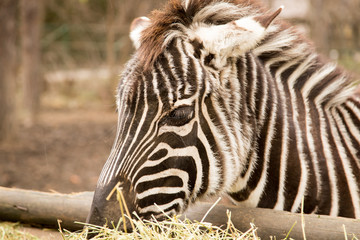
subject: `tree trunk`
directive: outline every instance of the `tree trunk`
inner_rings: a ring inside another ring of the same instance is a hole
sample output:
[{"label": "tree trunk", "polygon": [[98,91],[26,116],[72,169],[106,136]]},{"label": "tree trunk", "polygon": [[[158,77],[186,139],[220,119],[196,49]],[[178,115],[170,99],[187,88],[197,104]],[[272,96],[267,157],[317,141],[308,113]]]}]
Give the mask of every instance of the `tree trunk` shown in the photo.
[{"label": "tree trunk", "polygon": [[115,55],[114,46],[116,29],[115,28],[116,24],[115,23],[115,12],[117,11],[114,0],[107,0],[107,41],[106,52],[107,64],[113,78],[114,73],[115,61]]},{"label": "tree trunk", "polygon": [[15,45],[16,39],[16,22],[17,0],[1,0],[0,3],[0,141],[8,140],[14,136],[15,128],[15,69],[16,47]]},{"label": "tree trunk", "polygon": [[118,81],[118,73],[116,67],[116,54],[114,46],[115,46],[115,39],[119,23],[115,22],[115,17],[118,11],[119,1],[113,0],[107,0],[106,24],[107,28],[106,43],[106,60],[110,78],[107,81],[107,85],[106,89],[101,90],[100,94],[103,100],[111,104],[114,102],[114,98],[113,93],[116,88]]},{"label": "tree trunk", "polygon": [[43,7],[44,3],[43,0],[21,0],[20,10],[21,12],[21,76],[23,87],[23,111],[25,119],[24,118],[25,123],[31,125],[34,121],[40,105],[40,95],[42,83],[41,70],[40,58],[41,46],[40,42],[43,22]]}]

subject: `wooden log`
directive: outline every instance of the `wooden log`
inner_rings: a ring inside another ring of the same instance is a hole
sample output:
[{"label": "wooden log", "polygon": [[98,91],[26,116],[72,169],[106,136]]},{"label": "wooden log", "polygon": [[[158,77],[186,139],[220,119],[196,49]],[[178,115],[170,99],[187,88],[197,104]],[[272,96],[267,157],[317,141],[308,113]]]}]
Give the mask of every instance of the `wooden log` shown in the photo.
[{"label": "wooden log", "polygon": [[81,222],[85,222],[90,208],[93,195],[93,192],[85,192],[73,194],[68,194],[50,193],[26,190],[5,188],[0,187],[0,220],[26,223],[37,226],[41,226],[51,228],[58,228],[58,219],[62,221],[61,226],[66,229],[71,230],[80,230],[84,225],[73,223],[76,221]]},{"label": "wooden log", "polygon": [[[226,212],[229,209],[231,213],[231,219],[235,227],[243,232],[247,231],[250,227],[250,223],[254,223],[258,229],[257,232],[258,236],[262,239],[269,239],[270,236],[274,236],[273,239],[284,239],[289,232],[289,237],[296,239],[303,239],[302,217],[304,220],[305,226],[304,228],[307,239],[327,240],[332,239],[345,239],[344,225],[349,239],[351,239],[355,235],[359,240],[360,236],[360,219],[355,219],[323,216],[308,214],[300,214],[274,210],[270,209],[250,208],[222,205],[216,205],[206,217],[204,222],[209,222],[215,225],[225,225],[228,218]],[[187,218],[200,221],[211,206],[211,203],[201,203],[190,208],[185,214]]]},{"label": "wooden log", "polygon": [[[254,223],[258,229],[257,234],[263,239],[267,239],[271,236],[281,239],[285,237],[290,230],[289,238],[298,239],[303,239],[302,216],[305,223],[305,233],[308,239],[345,239],[344,225],[349,239],[352,239],[354,234],[360,240],[360,219],[338,218],[326,216],[296,214],[287,212],[256,208],[244,208],[219,204],[209,212],[205,219],[206,222],[210,222],[216,225],[226,225],[227,221],[227,217],[226,212],[228,208],[231,212],[231,219],[236,228],[240,230],[245,231],[250,228],[250,223]],[[61,226],[69,230],[80,230],[84,225],[73,223],[76,221],[84,223],[88,214],[93,196],[93,192],[86,192],[74,194],[64,194],[40,192],[25,190],[4,188],[0,187],[0,220],[7,221],[16,221],[38,225],[53,228],[58,228],[57,218],[62,220]],[[200,221],[205,215],[211,207],[212,203],[199,203],[189,208],[183,215],[192,220]]]}]

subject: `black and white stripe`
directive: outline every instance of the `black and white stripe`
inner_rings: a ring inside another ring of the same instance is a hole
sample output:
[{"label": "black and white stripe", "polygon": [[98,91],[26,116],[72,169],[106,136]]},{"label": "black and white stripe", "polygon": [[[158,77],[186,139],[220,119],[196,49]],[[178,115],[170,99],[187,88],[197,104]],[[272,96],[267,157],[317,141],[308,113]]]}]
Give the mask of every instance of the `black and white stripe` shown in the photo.
[{"label": "black and white stripe", "polygon": [[[256,46],[237,56],[229,56],[225,62],[199,42],[196,27],[201,23],[197,22],[192,25],[179,27],[167,33],[166,46],[150,69],[145,71],[136,53],[127,66],[120,83],[117,102],[119,115],[118,130],[115,143],[98,181],[97,189],[108,188],[114,179],[131,183],[127,190],[135,193],[135,199],[129,199],[140,216],[170,214],[185,210],[188,204],[202,197],[226,193],[237,203],[245,206],[270,208],[295,212],[299,212],[304,197],[304,212],[311,213],[360,218],[360,96],[354,92],[355,85],[347,75],[333,64],[323,62],[310,45],[291,29],[276,22],[266,29],[266,34]],[[214,1],[198,11],[192,18],[201,21],[219,20],[225,13],[217,11],[217,4],[223,8],[229,5],[229,13],[226,17],[227,22],[232,21],[231,13],[235,18],[248,17],[240,7],[230,3]],[[187,8],[191,8],[193,1],[187,1]],[[254,10],[246,14],[259,14]]]}]

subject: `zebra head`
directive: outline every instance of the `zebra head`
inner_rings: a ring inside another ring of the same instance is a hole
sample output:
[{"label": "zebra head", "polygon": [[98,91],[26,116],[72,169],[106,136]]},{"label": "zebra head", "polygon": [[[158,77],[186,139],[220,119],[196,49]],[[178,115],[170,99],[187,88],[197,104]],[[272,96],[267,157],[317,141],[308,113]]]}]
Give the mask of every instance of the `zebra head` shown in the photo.
[{"label": "zebra head", "polygon": [[[225,84],[231,84],[232,72],[223,70],[229,63],[229,59],[235,59],[249,51],[260,43],[266,36],[270,23],[280,13],[281,9],[272,14],[268,14],[251,5],[246,0],[236,4],[231,2],[190,0],[184,3],[177,0],[169,3],[165,10],[156,12],[150,19],[143,17],[135,20],[132,26],[131,37],[137,50],[123,72],[117,92],[118,125],[116,138],[109,157],[100,175],[94,197],[90,214],[87,221],[93,224],[102,225],[106,222],[112,221],[117,222],[120,217],[119,203],[112,191],[117,186],[121,188],[130,212],[134,211],[142,218],[154,217],[160,219],[166,214],[170,215],[184,211],[190,203],[194,202],[199,198],[227,192],[241,172],[243,163],[237,159],[246,159],[253,140],[252,120],[250,107],[232,109],[236,106],[247,101],[245,96],[233,97],[228,88],[223,89]],[[236,133],[229,128],[236,125]],[[229,136],[223,132],[232,132]]]}]

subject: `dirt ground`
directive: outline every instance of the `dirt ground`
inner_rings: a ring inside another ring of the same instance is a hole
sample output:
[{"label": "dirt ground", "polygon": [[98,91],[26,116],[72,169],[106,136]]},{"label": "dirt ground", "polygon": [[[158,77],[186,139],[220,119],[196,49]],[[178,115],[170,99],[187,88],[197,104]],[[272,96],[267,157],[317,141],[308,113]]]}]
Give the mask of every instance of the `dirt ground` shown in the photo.
[{"label": "dirt ground", "polygon": [[94,191],[98,177],[110,151],[116,132],[116,127],[117,117],[115,112],[92,110],[54,110],[43,112],[39,116],[39,121],[33,126],[28,128],[24,127],[20,127],[18,137],[15,142],[0,145],[0,186],[7,187],[12,187],[45,191],[54,191],[64,193],[68,193],[82,191]]}]

